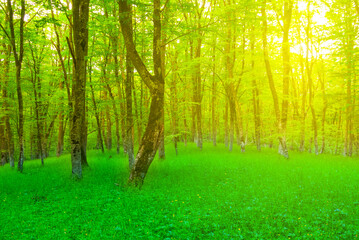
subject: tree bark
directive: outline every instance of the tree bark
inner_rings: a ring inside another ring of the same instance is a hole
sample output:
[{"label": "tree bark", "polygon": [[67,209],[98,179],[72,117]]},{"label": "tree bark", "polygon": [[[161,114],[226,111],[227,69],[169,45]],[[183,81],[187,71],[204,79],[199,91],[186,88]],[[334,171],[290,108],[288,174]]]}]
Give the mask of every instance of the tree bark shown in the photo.
[{"label": "tree bark", "polygon": [[[353,58],[354,46],[354,33],[353,24],[351,20],[350,22],[346,23],[346,30],[347,30],[345,43],[346,47],[346,71],[347,69],[346,78],[346,114],[345,131],[344,154],[346,156],[352,156],[353,152],[353,138],[354,140],[353,131],[353,111],[352,88],[352,84],[354,72],[354,62]],[[350,6],[347,6],[347,14],[351,16],[350,10]]]},{"label": "tree bark", "polygon": [[[129,164],[129,168],[132,169],[134,165],[135,161],[134,156],[134,147],[133,130],[134,128],[132,104],[132,82],[134,69],[133,67],[128,52],[126,55],[126,76],[125,83],[126,105],[126,146]],[[132,40],[132,35],[131,38]]]},{"label": "tree bark", "polygon": [[292,6],[293,4],[291,0],[286,0],[284,3],[284,10],[283,33],[282,53],[283,61],[283,92],[282,107],[282,111],[280,125],[280,133],[279,140],[280,144],[279,149],[279,153],[285,157],[285,158],[289,158],[286,140],[287,119],[288,111],[289,88],[290,72],[290,53],[289,36],[289,32],[291,20],[292,12]]},{"label": "tree bark", "polygon": [[91,93],[91,97],[94,108],[94,112],[96,121],[97,129],[97,144],[100,146],[98,146],[101,150],[103,154],[104,152],[104,148],[103,143],[101,126],[99,114],[96,101],[95,98],[94,91],[92,83],[92,65],[91,60],[90,58],[90,63],[88,67],[89,69],[89,78]]},{"label": "tree bark", "polygon": [[164,108],[164,81],[162,73],[161,50],[160,46],[161,40],[160,0],[154,0],[153,21],[154,25],[153,42],[153,52],[154,76],[150,74],[137,52],[131,36],[133,31],[130,21],[131,21],[130,8],[126,0],[120,0],[119,3],[120,12],[122,16],[120,20],[121,27],[125,42],[128,55],[144,83],[147,85],[150,90],[151,96],[151,101],[149,117],[145,132],[142,138],[141,144],[137,153],[134,165],[130,172],[129,183],[135,186],[141,187],[149,167],[153,160],[159,145],[160,139],[163,129],[161,123],[161,119]]},{"label": "tree bark", "polygon": [[228,122],[228,109],[229,107],[228,100],[226,97],[225,101],[225,105],[224,118],[224,142],[226,147],[228,147],[229,139]]},{"label": "tree bark", "polygon": [[216,37],[214,37],[213,51],[212,60],[212,90],[211,103],[211,107],[212,119],[211,117],[212,123],[212,138],[213,146],[216,146],[217,144],[217,122],[216,113],[217,91],[216,72]]},{"label": "tree bark", "polygon": [[256,146],[258,151],[261,151],[261,129],[260,110],[259,89],[257,83],[256,77],[254,73],[255,69],[254,67],[255,65],[254,53],[255,49],[255,40],[254,27],[252,28],[251,41],[250,47],[251,49],[251,62],[252,80],[252,84],[253,110],[254,120],[255,136],[255,140]]},{"label": "tree bark", "polygon": [[282,52],[283,64],[283,88],[282,111],[282,115],[279,108],[278,94],[277,94],[274,82],[270,64],[269,59],[267,41],[267,23],[265,6],[266,4],[266,0],[264,0],[262,6],[261,11],[263,18],[263,30],[262,34],[264,58],[268,80],[273,99],[275,113],[279,144],[278,153],[287,158],[289,158],[287,146],[286,141],[286,129],[288,109],[289,88],[290,70],[290,51],[289,40],[288,38],[290,25],[292,10],[292,2],[287,0],[284,3],[284,9],[283,32]]},{"label": "tree bark", "polygon": [[178,154],[178,146],[177,146],[179,130],[178,132],[178,109],[177,88],[177,82],[178,68],[177,64],[178,52],[177,50],[173,50],[175,51],[172,62],[172,80],[170,84],[170,96],[171,110],[172,120],[173,140],[174,146],[176,154],[177,156]]},{"label": "tree bark", "polygon": [[71,143],[71,153],[72,171],[73,177],[77,179],[82,178],[82,166],[84,162],[87,162],[86,155],[86,139],[85,134],[87,135],[86,121],[85,116],[85,98],[86,76],[86,59],[88,51],[88,30],[87,26],[89,15],[89,0],[73,0],[73,24],[74,42],[75,52],[73,62],[74,60],[73,94],[73,104],[72,123],[70,135]]},{"label": "tree bark", "polygon": [[25,6],[25,0],[21,0],[20,20],[20,24],[19,29],[20,30],[19,37],[19,52],[17,51],[16,44],[14,26],[13,14],[13,10],[11,0],[7,0],[7,5],[9,13],[9,21],[10,31],[11,35],[10,40],[12,46],[13,54],[15,59],[16,71],[16,89],[18,101],[18,132],[19,150],[19,154],[18,169],[21,173],[23,170],[24,156],[24,142],[23,129],[24,121],[23,100],[21,84],[21,74],[22,62],[24,53],[24,49],[23,45],[24,41],[24,28]]},{"label": "tree bark", "polygon": [[306,101],[307,91],[306,80],[304,72],[304,66],[302,57],[300,55],[300,59],[302,82],[302,87],[301,110],[301,122],[300,147],[299,149],[302,153],[305,149],[305,132],[306,126],[305,128],[306,122],[306,117],[307,113],[306,106]]},{"label": "tree bark", "polygon": [[[13,140],[9,114],[10,108],[9,110],[8,94],[7,87],[8,89],[9,73],[9,60],[11,53],[11,46],[9,45],[3,44],[4,50],[4,55],[5,55],[3,63],[3,85],[2,90],[3,106],[4,114],[2,118],[2,124],[4,124],[4,151],[7,152],[6,156],[8,159],[11,168],[14,168],[15,163],[14,162],[14,144]],[[6,17],[5,21],[8,22],[8,17]]]},{"label": "tree bark", "polygon": [[[116,106],[114,97],[111,91],[110,96],[112,100],[115,113],[116,134],[116,149],[118,155],[120,152],[120,118],[118,109]],[[117,35],[112,38],[112,48],[114,62],[115,74],[115,78],[117,83],[121,82],[120,81],[119,77],[118,54],[118,48],[119,46],[118,41],[118,37]],[[120,112],[121,110],[121,103],[120,105]]]}]

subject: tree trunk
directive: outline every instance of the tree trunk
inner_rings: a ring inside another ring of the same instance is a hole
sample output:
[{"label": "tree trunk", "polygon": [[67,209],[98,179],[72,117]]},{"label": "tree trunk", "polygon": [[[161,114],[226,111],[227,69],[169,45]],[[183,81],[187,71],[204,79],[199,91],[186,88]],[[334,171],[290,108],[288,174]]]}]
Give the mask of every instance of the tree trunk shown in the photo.
[{"label": "tree trunk", "polygon": [[216,110],[217,106],[216,108],[217,87],[216,76],[215,77],[216,71],[216,54],[215,56],[216,50],[216,37],[214,37],[213,51],[212,60],[212,69],[213,73],[212,78],[212,90],[211,103],[212,119],[211,117],[212,123],[212,138],[213,146],[216,146],[217,144],[217,127]]},{"label": "tree trunk", "polygon": [[86,139],[84,135],[87,135],[87,131],[85,117],[85,98],[86,76],[86,58],[88,50],[88,31],[87,24],[89,16],[89,0],[73,0],[73,22],[74,44],[75,49],[74,56],[74,73],[72,90],[74,103],[73,102],[72,124],[70,133],[71,145],[71,153],[72,171],[73,177],[77,179],[82,178],[82,164],[86,159]]},{"label": "tree trunk", "polygon": [[300,142],[300,150],[302,153],[305,149],[305,132],[306,126],[305,128],[306,122],[306,103],[307,89],[305,76],[304,71],[304,66],[302,57],[300,55],[300,59],[302,82],[302,94],[301,113],[301,132],[300,137],[301,135]]},{"label": "tree trunk", "polygon": [[[112,122],[111,118],[110,109],[108,105],[107,105],[105,110],[106,124],[106,144],[107,150],[111,150],[112,148]],[[107,96],[108,92],[106,90],[105,92],[105,100],[107,103]]]},{"label": "tree trunk", "polygon": [[177,82],[178,68],[177,64],[178,52],[179,51],[175,50],[172,63],[172,80],[170,84],[170,94],[171,112],[172,120],[173,140],[174,146],[176,154],[177,156],[178,154],[178,146],[177,148],[178,136],[179,133],[178,128],[178,110],[177,89]]},{"label": "tree trunk", "polygon": [[[201,69],[201,65],[199,59],[201,56],[202,39],[198,37],[197,42],[197,44],[195,54],[195,58],[199,60],[195,67],[195,75],[196,89],[197,87],[196,94],[196,111],[197,139],[197,147],[201,149],[201,151],[203,146],[202,125],[202,103],[201,105],[202,100],[202,96]],[[199,27],[200,29],[200,24]]]},{"label": "tree trunk", "polygon": [[[192,106],[191,110],[192,116],[191,121],[191,135],[192,141],[197,143],[198,135],[197,137],[196,122],[196,113],[197,115],[196,109],[196,105],[197,99],[196,101],[198,87],[197,89],[196,84],[195,74],[193,73],[191,74],[192,80],[192,87],[193,91],[192,100]],[[194,40],[190,40],[190,59],[192,62],[194,58],[193,41]]]},{"label": "tree trunk", "polygon": [[[354,38],[353,29],[353,23],[349,23],[347,27],[347,31],[349,31],[346,35],[346,40],[345,44],[347,49],[346,50],[346,68],[347,72],[346,77],[346,116],[345,131],[344,154],[346,156],[352,156],[353,152],[353,115],[352,92],[352,83],[353,73],[355,69],[354,66],[353,54],[354,50]],[[347,14],[350,15],[350,13]],[[348,12],[351,10],[347,11]]]},{"label": "tree trunk", "polygon": [[6,164],[7,160],[7,145],[6,141],[5,136],[4,118],[1,118],[0,127],[0,166],[4,166]]},{"label": "tree trunk", "polygon": [[248,123],[247,121],[246,128],[246,134],[244,134],[243,125],[243,116],[241,108],[241,106],[238,102],[237,107],[237,115],[236,120],[237,118],[237,125],[239,125],[239,134],[238,134],[240,142],[241,150],[241,152],[245,152],[246,138],[248,131]]},{"label": "tree trunk", "polygon": [[229,135],[229,151],[232,151],[233,147],[234,135],[234,126],[236,118],[236,110],[235,97],[233,92],[234,90],[232,85],[229,85],[229,89],[227,90],[230,114],[230,118]]},{"label": "tree trunk", "polygon": [[224,133],[225,131],[224,140],[225,146],[228,147],[229,140],[228,133],[229,133],[228,128],[228,109],[229,107],[228,100],[226,97],[225,101],[225,105],[224,122]]},{"label": "tree trunk", "polygon": [[120,21],[122,32],[125,42],[128,55],[144,83],[145,83],[150,90],[151,96],[151,103],[149,117],[145,132],[142,139],[135,161],[134,165],[130,172],[129,183],[139,187],[141,187],[149,167],[153,160],[159,145],[160,139],[163,129],[161,123],[164,108],[164,81],[162,73],[161,52],[160,43],[161,37],[160,0],[154,0],[153,22],[154,26],[153,41],[153,52],[154,76],[150,74],[136,50],[132,37],[133,28],[130,23],[132,21],[130,13],[131,10],[126,0],[119,0],[119,7],[121,15]]},{"label": "tree trunk", "polygon": [[[135,162],[134,155],[133,125],[134,125],[133,119],[132,100],[132,82],[134,69],[131,63],[131,61],[128,52],[126,55],[126,78],[125,82],[126,104],[126,147],[128,156],[129,164],[129,168],[132,169],[133,167]],[[131,38],[132,40],[132,35]]]},{"label": "tree trunk", "polygon": [[[3,85],[2,92],[3,106],[4,114],[2,118],[2,124],[4,124],[4,141],[5,147],[4,151],[7,152],[6,156],[8,159],[11,168],[14,168],[14,145],[11,128],[10,121],[9,113],[10,109],[9,110],[8,95],[8,90],[7,92],[9,77],[9,60],[11,52],[11,46],[9,45],[4,44],[4,49],[5,55],[3,63]],[[8,19],[6,16],[6,20],[8,23]]]},{"label": "tree trunk", "polygon": [[[64,59],[62,56],[62,51],[59,32],[56,24],[54,23],[53,25],[56,37],[56,44],[53,45],[56,49],[64,78],[64,80],[60,82],[59,87],[60,91],[62,91],[65,83],[68,96],[68,105],[70,113],[72,110],[71,95],[69,85],[66,68],[65,66]],[[61,109],[59,113],[59,117],[58,140],[56,153],[57,157],[58,157],[62,154],[64,146],[64,138],[65,132],[64,119],[65,118],[64,111]],[[56,19],[52,8],[52,4],[50,4],[52,17],[52,18]],[[60,99],[63,100],[62,96]]]},{"label": "tree trunk", "polygon": [[[112,100],[115,113],[116,134],[116,149],[118,155],[120,152],[120,118],[118,109],[116,106],[115,100],[113,95],[111,91],[110,96]],[[120,80],[119,78],[118,53],[119,44],[118,43],[118,36],[116,36],[112,38],[112,49],[114,62],[115,74],[115,78],[117,83],[119,84]],[[121,110],[121,104],[119,104],[120,106],[120,112]]]},{"label": "tree trunk", "polygon": [[[161,60],[161,69],[162,79],[165,80],[166,70],[165,66],[166,60],[165,61],[166,53],[166,40],[167,42],[165,30],[164,32],[163,30],[163,34],[161,34],[161,44],[160,48]],[[165,115],[163,110],[161,122],[163,130],[161,134],[160,142],[158,152],[158,156],[160,160],[164,160],[165,158]],[[165,7],[162,12],[163,20],[162,30],[166,29],[166,25],[168,20],[167,7]]]},{"label": "tree trunk", "polygon": [[324,74],[321,72],[324,72],[323,60],[321,58],[320,68],[318,68],[322,70],[318,70],[318,74],[319,80],[321,84],[322,96],[323,100],[322,119],[322,144],[320,152],[322,155],[325,151],[325,131],[326,113],[328,105],[327,96],[326,98],[325,81]]},{"label": "tree trunk", "polygon": [[308,80],[309,96],[309,103],[311,111],[312,117],[312,124],[314,132],[313,139],[314,140],[315,154],[318,155],[319,151],[318,146],[318,142],[317,138],[318,132],[316,116],[315,110],[313,102],[314,95],[312,74],[313,62],[309,65],[309,52],[310,48],[309,44],[311,39],[311,25],[310,2],[308,2],[307,5],[307,24],[306,33],[307,37],[306,38],[306,71]]},{"label": "tree trunk", "polygon": [[254,27],[252,28],[251,39],[251,43],[250,48],[251,46],[251,59],[252,81],[252,87],[253,107],[254,122],[255,134],[255,140],[256,146],[258,151],[261,151],[261,127],[260,112],[260,108],[259,91],[255,74],[254,73],[255,69],[254,67],[255,63],[254,54],[255,48],[254,50],[255,44],[255,40]]},{"label": "tree trunk", "polygon": [[97,147],[101,149],[102,153],[104,153],[104,148],[103,143],[101,126],[99,113],[98,111],[97,104],[95,99],[93,86],[92,83],[92,65],[91,60],[93,59],[90,59],[90,63],[88,67],[89,69],[89,78],[91,93],[91,97],[94,108],[94,112],[97,126],[97,142],[98,146]]},{"label": "tree trunk", "polygon": [[292,13],[292,6],[293,4],[291,0],[284,1],[284,10],[283,33],[282,53],[283,61],[283,92],[282,107],[282,111],[280,125],[280,131],[279,142],[280,144],[279,149],[279,153],[285,157],[285,158],[289,158],[286,140],[287,119],[288,111],[289,88],[290,72],[290,53],[289,36],[289,32]]},{"label": "tree trunk", "polygon": [[36,62],[34,62],[35,70],[34,76],[32,79],[33,84],[33,88],[35,104],[35,115],[37,127],[37,139],[38,153],[41,160],[42,165],[44,165],[43,152],[42,134],[41,133],[43,130],[42,123],[40,119],[40,113],[39,115],[41,104],[38,98],[37,87],[37,86],[36,82],[39,81],[39,80],[36,73],[37,69]]},{"label": "tree trunk", "polygon": [[10,40],[15,60],[16,70],[16,89],[18,100],[18,132],[19,150],[19,154],[18,169],[21,173],[23,170],[24,154],[24,143],[23,128],[24,120],[23,105],[23,101],[21,85],[21,72],[24,49],[23,45],[24,39],[23,40],[24,32],[24,28],[25,6],[25,0],[21,0],[21,7],[19,29],[20,29],[19,38],[19,52],[17,51],[16,44],[14,26],[13,14],[13,10],[11,0],[7,0],[7,5],[9,12],[9,23],[11,36]]}]

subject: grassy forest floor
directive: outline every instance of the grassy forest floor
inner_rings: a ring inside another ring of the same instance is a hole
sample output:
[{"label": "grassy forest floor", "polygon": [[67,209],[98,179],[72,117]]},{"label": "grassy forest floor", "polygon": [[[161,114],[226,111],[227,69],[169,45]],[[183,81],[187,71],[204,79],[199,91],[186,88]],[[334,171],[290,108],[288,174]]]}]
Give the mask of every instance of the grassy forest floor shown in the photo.
[{"label": "grassy forest floor", "polygon": [[40,161],[25,161],[23,175],[7,166],[0,168],[0,239],[248,239],[357,239],[359,234],[359,159],[327,155],[316,156],[308,153],[292,153],[289,161],[280,158],[274,149],[264,149],[260,154],[253,148],[248,147],[246,153],[241,153],[237,147],[231,154],[223,146],[213,147],[209,144],[205,144],[202,153],[193,145],[186,147],[179,145],[179,156],[175,156],[172,145],[167,146],[167,159],[161,162],[156,159],[150,169],[142,190],[125,187],[128,174],[127,160],[123,156],[119,157],[114,152],[103,154],[92,150],[88,154],[90,169],[85,170],[83,180],[79,182],[73,182],[70,176],[71,169],[70,156],[46,159],[45,166],[41,167]]}]

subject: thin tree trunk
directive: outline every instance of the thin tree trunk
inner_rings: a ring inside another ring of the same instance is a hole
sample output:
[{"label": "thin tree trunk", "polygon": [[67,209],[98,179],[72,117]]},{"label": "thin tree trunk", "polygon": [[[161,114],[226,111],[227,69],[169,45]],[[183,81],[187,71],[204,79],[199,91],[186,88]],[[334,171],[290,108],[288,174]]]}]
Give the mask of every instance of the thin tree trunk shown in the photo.
[{"label": "thin tree trunk", "polygon": [[[193,90],[192,101],[192,103],[193,101],[191,110],[192,116],[191,123],[191,135],[192,141],[197,143],[198,135],[197,137],[196,122],[196,113],[197,115],[196,108],[197,101],[196,99],[198,94],[197,93],[198,88],[197,87],[196,83],[195,74],[193,73],[191,74],[192,80],[192,86]],[[190,40],[190,60],[192,61],[194,59],[193,40]]]},{"label": "thin tree trunk", "polygon": [[[202,98],[202,94],[201,73],[201,67],[200,62],[199,60],[197,66],[196,64],[195,78],[197,91],[196,92],[196,110],[197,138],[197,147],[201,149],[202,149],[203,145],[202,126],[202,104],[201,106]],[[197,41],[197,45],[195,53],[195,58],[198,59],[202,56],[201,55],[202,40],[200,37]]]},{"label": "thin tree trunk", "polygon": [[[118,109],[116,106],[116,104],[115,99],[111,91],[110,96],[111,98],[113,103],[113,107],[115,112],[116,135],[116,149],[118,155],[120,152],[120,118]],[[120,80],[119,75],[119,71],[118,54],[118,50],[119,46],[118,41],[118,36],[116,36],[112,38],[112,49],[114,62],[115,74],[115,78],[117,83],[119,84]],[[120,113],[121,111],[121,102],[120,105]],[[114,12],[115,14],[115,9]]]},{"label": "thin tree trunk", "polygon": [[[346,116],[345,131],[344,154],[346,156],[352,156],[353,152],[353,114],[352,91],[352,86],[354,63],[353,57],[354,47],[354,38],[353,33],[347,33],[346,35],[347,39],[345,44],[347,48],[346,51],[346,66],[347,70],[346,79]],[[353,27],[351,22],[347,25],[348,31],[354,31]],[[350,16],[349,9],[348,11],[347,11]]]},{"label": "thin tree trunk", "polygon": [[[110,109],[108,105],[107,105],[105,109],[106,127],[106,144],[107,150],[111,150],[112,148],[112,122],[111,118]],[[107,101],[107,96],[108,92],[106,90],[105,92],[105,101]]]},{"label": "thin tree trunk", "polygon": [[211,117],[212,123],[212,136],[213,146],[216,146],[217,144],[217,128],[216,109],[217,86],[216,77],[216,52],[216,37],[214,37],[213,51],[212,60],[212,69],[213,73],[212,78],[212,92],[211,101],[212,119]]},{"label": "thin tree trunk", "polygon": [[178,132],[178,117],[177,110],[178,112],[177,87],[177,80],[178,68],[177,64],[178,52],[179,51],[175,50],[172,63],[172,80],[170,84],[170,96],[171,108],[172,122],[173,136],[174,134],[173,141],[176,154],[177,156],[178,154],[178,146],[177,146],[179,130]]},{"label": "thin tree trunk", "polygon": [[88,67],[89,69],[89,78],[91,93],[91,97],[94,108],[94,112],[97,126],[97,142],[99,146],[97,147],[101,148],[102,153],[104,153],[104,148],[103,143],[101,126],[99,114],[96,101],[95,99],[93,86],[92,83],[92,65],[91,60],[90,58],[90,63]]},{"label": "thin tree trunk", "polygon": [[314,132],[313,139],[314,141],[315,153],[317,156],[319,152],[318,145],[317,137],[318,133],[317,123],[315,110],[313,102],[314,95],[312,74],[313,62],[309,65],[309,52],[310,48],[309,44],[311,39],[311,31],[310,33],[311,28],[311,24],[310,5],[310,0],[307,4],[307,22],[308,22],[306,30],[306,36],[307,34],[306,43],[306,71],[308,80],[309,94],[309,103],[311,111],[312,117],[312,124]]},{"label": "thin tree trunk", "polygon": [[[163,33],[161,35],[161,45],[160,49],[161,59],[161,70],[162,78],[165,82],[166,68],[166,59],[165,61],[166,55],[166,44],[167,38],[166,34],[163,30],[166,29],[166,25],[168,20],[167,7],[165,7],[162,12],[163,20],[162,28]],[[164,160],[165,158],[165,115],[163,110],[162,118],[161,122],[163,130],[161,134],[160,145],[159,144],[158,155],[159,159]]]},{"label": "thin tree trunk", "polygon": [[289,158],[286,140],[287,119],[288,111],[289,88],[290,72],[290,53],[289,36],[289,32],[292,13],[292,6],[293,4],[291,0],[286,0],[284,3],[284,10],[283,33],[282,53],[283,61],[283,92],[282,107],[282,111],[280,125],[280,135],[279,139],[280,143],[279,148],[279,153],[285,157],[285,158]]},{"label": "thin tree trunk", "polygon": [[224,133],[225,131],[224,140],[225,146],[228,147],[229,141],[228,133],[229,135],[228,127],[228,109],[229,107],[228,100],[226,97],[225,101],[225,105],[224,122]]},{"label": "thin tree trunk", "polygon": [[302,57],[300,55],[300,59],[302,82],[302,94],[301,113],[301,132],[300,137],[301,135],[300,142],[300,150],[302,153],[305,149],[305,132],[306,126],[305,128],[306,122],[306,103],[307,89],[305,76],[304,71],[304,66]]},{"label": "thin tree trunk", "polygon": [[238,102],[237,106],[238,110],[237,111],[237,120],[239,127],[239,135],[241,150],[241,152],[245,152],[246,138],[248,131],[248,121],[247,123],[246,130],[246,134],[244,134],[243,127],[243,116],[241,108],[241,106]]},{"label": "thin tree trunk", "polygon": [[24,134],[23,130],[24,120],[23,101],[21,85],[21,72],[24,49],[23,45],[24,41],[24,28],[25,6],[25,0],[21,0],[21,7],[19,29],[20,29],[19,38],[19,53],[17,50],[16,45],[13,15],[13,8],[11,0],[7,0],[7,5],[9,13],[9,23],[11,36],[10,40],[15,60],[16,70],[16,89],[18,100],[18,132],[19,150],[19,154],[18,169],[21,173],[23,170],[24,154],[24,138],[23,134]]},{"label": "thin tree trunk", "polygon": [[[126,78],[125,82],[126,104],[126,146],[129,162],[129,168],[132,169],[135,163],[134,154],[133,125],[134,125],[133,121],[132,98],[132,81],[134,68],[133,68],[128,52],[126,55]],[[132,40],[132,35],[131,38]]]},{"label": "thin tree trunk", "polygon": [[[2,91],[3,104],[4,114],[2,120],[3,118],[4,130],[4,135],[6,143],[6,148],[4,149],[7,153],[7,155],[10,165],[11,168],[14,168],[15,163],[14,162],[14,144],[13,140],[9,114],[10,108],[9,110],[8,95],[8,90],[7,92],[9,77],[9,60],[11,52],[11,46],[9,45],[3,44],[4,48],[5,54],[3,65],[3,71],[4,81]],[[8,17],[5,18],[6,22],[8,22]]]},{"label": "thin tree trunk", "polygon": [[252,81],[252,85],[253,105],[254,125],[255,129],[255,140],[256,146],[258,151],[261,151],[261,127],[260,112],[260,108],[259,91],[255,74],[254,73],[255,69],[254,67],[255,63],[254,54],[255,48],[254,50],[255,44],[255,40],[254,27],[252,28],[251,41],[251,46],[250,44],[251,50],[251,59]]},{"label": "thin tree trunk", "polygon": [[188,129],[186,117],[186,112],[187,112],[185,108],[184,110],[183,116],[184,130],[184,137],[183,135],[184,139],[184,145],[187,146],[187,137]]},{"label": "thin tree trunk", "polygon": [[[328,105],[327,96],[326,98],[325,81],[324,74],[323,74],[320,72],[318,72],[319,82],[320,80],[322,91],[323,104],[322,115],[322,144],[320,152],[322,155],[325,151],[325,131],[326,113]],[[322,61],[321,63],[321,71],[324,72],[323,70],[324,68]]]}]

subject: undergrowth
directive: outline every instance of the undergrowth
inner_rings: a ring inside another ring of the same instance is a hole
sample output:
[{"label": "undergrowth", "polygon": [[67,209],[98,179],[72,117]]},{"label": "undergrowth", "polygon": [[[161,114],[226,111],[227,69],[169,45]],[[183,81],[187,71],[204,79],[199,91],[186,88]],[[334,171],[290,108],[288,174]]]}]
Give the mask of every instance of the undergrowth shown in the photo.
[{"label": "undergrowth", "polygon": [[244,154],[237,149],[230,153],[222,146],[213,147],[209,144],[205,145],[202,152],[193,145],[187,146],[179,145],[179,156],[175,155],[171,145],[167,145],[166,161],[154,160],[141,190],[126,187],[128,167],[126,158],[113,152],[101,153],[94,151],[88,153],[89,168],[84,170],[84,175],[82,181],[76,182],[71,179],[70,155],[46,159],[44,168],[39,161],[25,161],[23,175],[8,166],[0,168],[0,239],[357,239],[359,232],[359,159],[327,155],[316,156],[308,153],[291,153],[290,160],[281,159],[273,149],[263,149],[260,154],[254,149],[248,148]]}]

